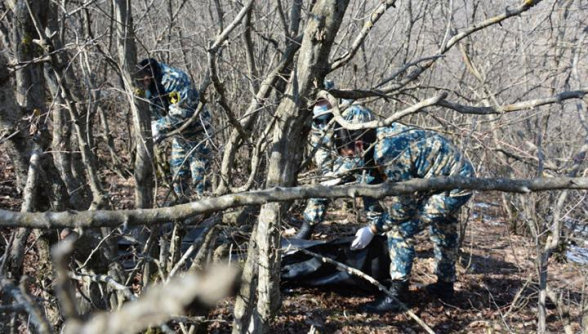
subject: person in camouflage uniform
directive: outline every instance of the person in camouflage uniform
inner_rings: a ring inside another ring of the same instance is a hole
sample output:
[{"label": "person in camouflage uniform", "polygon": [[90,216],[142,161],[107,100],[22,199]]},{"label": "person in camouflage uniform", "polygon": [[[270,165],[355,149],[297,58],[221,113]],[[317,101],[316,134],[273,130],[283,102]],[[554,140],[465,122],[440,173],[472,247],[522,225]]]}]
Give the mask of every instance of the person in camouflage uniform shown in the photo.
[{"label": "person in camouflage uniform", "polygon": [[[458,211],[470,198],[472,194],[467,190],[455,189],[450,191],[410,194],[391,197],[386,210],[382,215],[368,221],[368,226],[359,229],[352,244],[351,249],[363,249],[370,243],[374,235],[383,233],[387,236],[391,262],[390,271],[391,280],[386,283],[395,297],[401,301],[408,291],[408,283],[415,254],[415,236],[427,226],[434,246],[437,282],[426,287],[429,293],[445,298],[453,297],[455,274],[455,265],[458,249]],[[399,182],[417,178],[425,178],[459,176],[468,177],[474,176],[474,168],[454,144],[444,137],[433,131],[427,131],[395,122],[392,126],[367,131],[376,133],[376,140],[372,153],[369,148],[364,153],[364,159],[372,159],[385,180],[392,182]],[[342,130],[340,134],[334,134],[338,147],[356,142],[351,147],[369,147],[374,143],[364,135],[358,135],[350,131]],[[399,310],[399,305],[394,299],[385,295],[366,305],[364,309],[369,312],[379,313]],[[358,152],[341,152],[350,157],[357,156]]]},{"label": "person in camouflage uniform", "polygon": [[[311,131],[311,143],[310,148],[313,155],[313,162],[319,169],[319,175],[326,178],[341,177],[345,178],[357,174],[362,174],[363,159],[349,160],[339,156],[334,146],[333,137],[333,128],[329,124],[333,117],[332,113],[330,110],[331,106],[328,101],[323,99],[316,102],[313,111],[313,121]],[[312,198],[308,202],[303,214],[303,224],[294,238],[299,239],[308,239],[317,225],[323,222],[329,204],[329,200],[324,198]],[[360,105],[352,105],[342,113],[343,118],[350,122],[366,122],[374,120],[374,116],[370,110]],[[368,212],[368,217],[370,217],[372,212],[379,209],[377,201],[367,197],[363,199]],[[357,175],[356,179],[366,183],[374,183],[376,180],[368,174],[363,175]],[[325,81],[325,90],[333,87],[332,81]],[[330,180],[326,180],[325,184],[329,184]]]},{"label": "person in camouflage uniform", "polygon": [[[137,81],[144,90],[145,96],[150,102],[150,109],[152,121],[152,131],[155,144],[159,143],[165,135],[181,127],[193,116],[199,101],[199,96],[189,77],[185,72],[150,58],[143,60],[137,64],[138,70],[135,76]],[[181,201],[188,201],[191,191],[187,184],[190,174],[192,179],[192,185],[199,196],[203,195],[205,184],[205,177],[208,166],[208,156],[210,151],[208,147],[208,140],[211,129],[211,116],[205,107],[195,120],[191,121],[180,133],[172,136],[172,146],[170,160],[170,165],[173,176],[173,190]]]}]

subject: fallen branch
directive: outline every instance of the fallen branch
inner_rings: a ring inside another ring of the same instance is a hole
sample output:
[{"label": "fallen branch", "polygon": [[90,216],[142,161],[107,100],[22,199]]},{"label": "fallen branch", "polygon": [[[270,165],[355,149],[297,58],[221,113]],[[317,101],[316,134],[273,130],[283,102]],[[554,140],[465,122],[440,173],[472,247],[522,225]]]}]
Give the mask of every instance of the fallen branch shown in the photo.
[{"label": "fallen branch", "polygon": [[379,290],[383,292],[394,300],[408,316],[414,320],[428,333],[434,334],[435,332],[421,319],[415,314],[403,303],[396,298],[391,292],[391,291],[381,284],[375,279],[359,270],[348,266],[342,263],[316,253],[300,248],[292,248],[317,258],[324,262],[332,264],[336,266],[340,270],[359,277],[365,280],[378,287]]},{"label": "fallen branch", "polygon": [[397,183],[387,182],[377,185],[353,184],[331,187],[320,185],[309,185],[297,187],[276,187],[268,189],[225,195],[170,207],[154,209],[142,209],[110,211],[106,210],[51,212],[17,212],[0,210],[0,226],[13,227],[26,227],[46,229],[61,227],[114,227],[122,225],[153,225],[182,220],[199,214],[220,211],[235,207],[250,205],[259,205],[271,202],[281,202],[311,198],[336,198],[365,196],[375,198],[420,192],[443,191],[455,189],[468,189],[482,191],[499,191],[517,193],[526,193],[542,191],[569,189],[588,190],[588,177],[574,178],[563,177],[528,179],[494,179],[451,177],[445,178],[416,179]]}]

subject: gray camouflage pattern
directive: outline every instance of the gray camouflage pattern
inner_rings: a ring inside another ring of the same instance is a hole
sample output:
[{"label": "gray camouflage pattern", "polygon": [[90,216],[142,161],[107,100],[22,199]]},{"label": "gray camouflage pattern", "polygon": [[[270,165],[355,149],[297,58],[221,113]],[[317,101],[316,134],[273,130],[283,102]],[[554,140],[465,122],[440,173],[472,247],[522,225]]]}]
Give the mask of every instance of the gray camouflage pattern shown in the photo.
[{"label": "gray camouflage pattern", "polygon": [[[203,194],[210,150],[208,146],[208,138],[211,132],[211,117],[209,112],[205,107],[197,119],[192,122],[179,134],[172,137],[172,146],[170,160],[170,166],[174,177],[173,182],[174,192],[181,198],[190,198],[192,187],[199,196]],[[164,98],[168,98],[169,106],[166,115],[161,109],[161,104],[151,103],[151,113],[156,127],[162,136],[179,128],[194,115],[199,99],[197,90],[193,86],[191,80],[185,72],[162,63],[158,63],[162,74],[161,82],[164,92],[146,92],[148,98],[152,101],[161,101],[161,98],[157,98],[156,94],[160,94]],[[191,176],[191,187],[187,186],[189,177]]]}]

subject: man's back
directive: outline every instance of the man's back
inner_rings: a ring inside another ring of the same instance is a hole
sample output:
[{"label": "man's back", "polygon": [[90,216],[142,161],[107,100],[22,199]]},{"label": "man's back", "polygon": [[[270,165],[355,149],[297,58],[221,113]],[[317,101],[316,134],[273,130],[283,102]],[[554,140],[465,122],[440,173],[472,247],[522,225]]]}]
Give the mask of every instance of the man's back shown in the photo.
[{"label": "man's back", "polygon": [[414,127],[406,126],[396,122],[390,127],[378,129],[378,141],[375,148],[374,158],[377,165],[390,181],[401,181],[416,178],[426,178],[448,176],[473,176],[473,167],[455,145],[446,138],[433,131],[424,130]]}]

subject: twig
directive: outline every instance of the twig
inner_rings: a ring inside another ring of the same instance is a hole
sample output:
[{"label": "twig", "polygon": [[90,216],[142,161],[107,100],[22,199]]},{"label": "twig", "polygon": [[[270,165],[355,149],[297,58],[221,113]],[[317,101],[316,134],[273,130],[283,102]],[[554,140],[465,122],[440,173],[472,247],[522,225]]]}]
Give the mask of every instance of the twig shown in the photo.
[{"label": "twig", "polygon": [[447,93],[445,92],[431,98],[422,101],[410,107],[395,113],[391,116],[384,120],[378,120],[361,123],[352,123],[344,119],[341,115],[336,98],[325,91],[321,91],[318,95],[329,100],[329,101],[333,107],[331,110],[334,116],[334,120],[346,129],[353,130],[376,128],[388,126],[405,116],[415,113],[427,107],[439,104],[441,102],[447,97]]},{"label": "twig", "polygon": [[371,14],[367,20],[366,20],[362,29],[352,44],[351,50],[341,57],[335,60],[330,66],[330,71],[333,71],[343,66],[349,62],[355,55],[363,43],[368,34],[374,26],[390,7],[395,7],[396,0],[384,0],[386,1],[381,1],[381,3]]},{"label": "twig", "polygon": [[123,285],[119,283],[111,277],[107,275],[94,275],[82,273],[78,273],[68,272],[69,278],[77,280],[82,281],[87,278],[94,282],[100,282],[105,283],[109,286],[114,290],[121,291],[125,297],[129,300],[133,301],[138,298],[132,293],[128,287]]},{"label": "twig", "polygon": [[18,304],[22,304],[29,315],[32,322],[38,332],[42,334],[47,334],[54,333],[51,326],[37,305],[33,303],[31,303],[31,299],[25,296],[26,290],[20,291],[11,281],[4,277],[0,277],[0,288],[3,292],[11,295]]},{"label": "twig", "polygon": [[490,106],[488,107],[477,107],[462,105],[447,101],[439,101],[437,105],[452,109],[460,113],[467,114],[477,114],[481,115],[500,114],[536,108],[540,106],[557,103],[570,99],[582,99],[588,92],[588,87],[572,91],[565,91],[550,97],[524,101],[507,105],[495,107]]},{"label": "twig", "polygon": [[[476,32],[493,25],[498,24],[512,17],[515,17],[525,12],[542,1],[543,0],[527,0],[513,10],[506,8],[502,14],[489,18],[481,22],[477,22],[457,33],[444,45],[440,49],[435,56],[446,54],[453,46],[457,45],[460,41]],[[418,67],[408,75],[404,79],[397,83],[392,84],[382,88],[381,90],[386,93],[398,91],[417,79],[422,73],[433,66],[438,58],[435,58]]]},{"label": "twig", "polygon": [[572,334],[574,333],[573,329],[571,325],[570,316],[569,310],[560,298],[558,298],[556,291],[553,290],[549,284],[546,288],[547,295],[551,300],[555,304],[564,326],[564,330],[566,334]]},{"label": "twig", "polygon": [[114,232],[118,231],[118,229],[114,229],[111,231],[99,241],[99,243],[92,250],[85,261],[79,267],[80,270],[85,268],[95,253],[101,248],[102,244],[108,240],[112,235]]},{"label": "twig", "polygon": [[198,251],[189,269],[189,271],[201,270],[203,266],[202,264],[207,256],[209,247],[215,238],[216,234],[218,233],[218,229],[211,229],[206,235],[203,242]]},{"label": "twig", "polygon": [[443,55],[436,55],[434,56],[424,57],[411,62],[406,64],[399,69],[391,75],[376,86],[374,88],[378,88],[389,82],[393,80],[401,74],[403,73],[411,67],[417,65],[422,62],[432,60],[437,60],[437,58],[441,58],[445,56]]},{"label": "twig", "polygon": [[245,16],[252,6],[255,0],[251,0],[247,2],[235,18],[233,22],[221,33],[219,35],[215,41],[208,49],[209,52],[214,53],[220,48],[231,32],[233,30],[239,25]]},{"label": "twig", "polygon": [[342,263],[313,252],[309,251],[305,249],[293,247],[292,249],[294,249],[317,258],[324,262],[326,262],[335,265],[339,270],[344,271],[361,278],[378,287],[379,290],[383,292],[394,300],[402,309],[408,316],[414,320],[428,333],[435,333],[426,323],[415,314],[403,303],[398,300],[391,292],[391,291],[381,284],[375,279],[359,270],[348,266]]},{"label": "twig", "polygon": [[194,240],[193,244],[189,248],[182,257],[175,265],[169,273],[168,277],[166,281],[167,283],[172,278],[186,261],[192,254],[195,250],[199,249],[204,246],[204,242],[206,238],[213,228],[223,220],[219,217],[215,217],[209,222],[204,224],[204,229],[202,232],[201,236]]},{"label": "twig", "polygon": [[2,276],[4,271],[5,266],[9,257],[9,253],[13,243],[15,239],[16,233],[14,230],[11,234],[11,236],[8,243],[5,248],[5,252],[3,256],[2,257],[2,261],[0,265],[0,276]]}]

